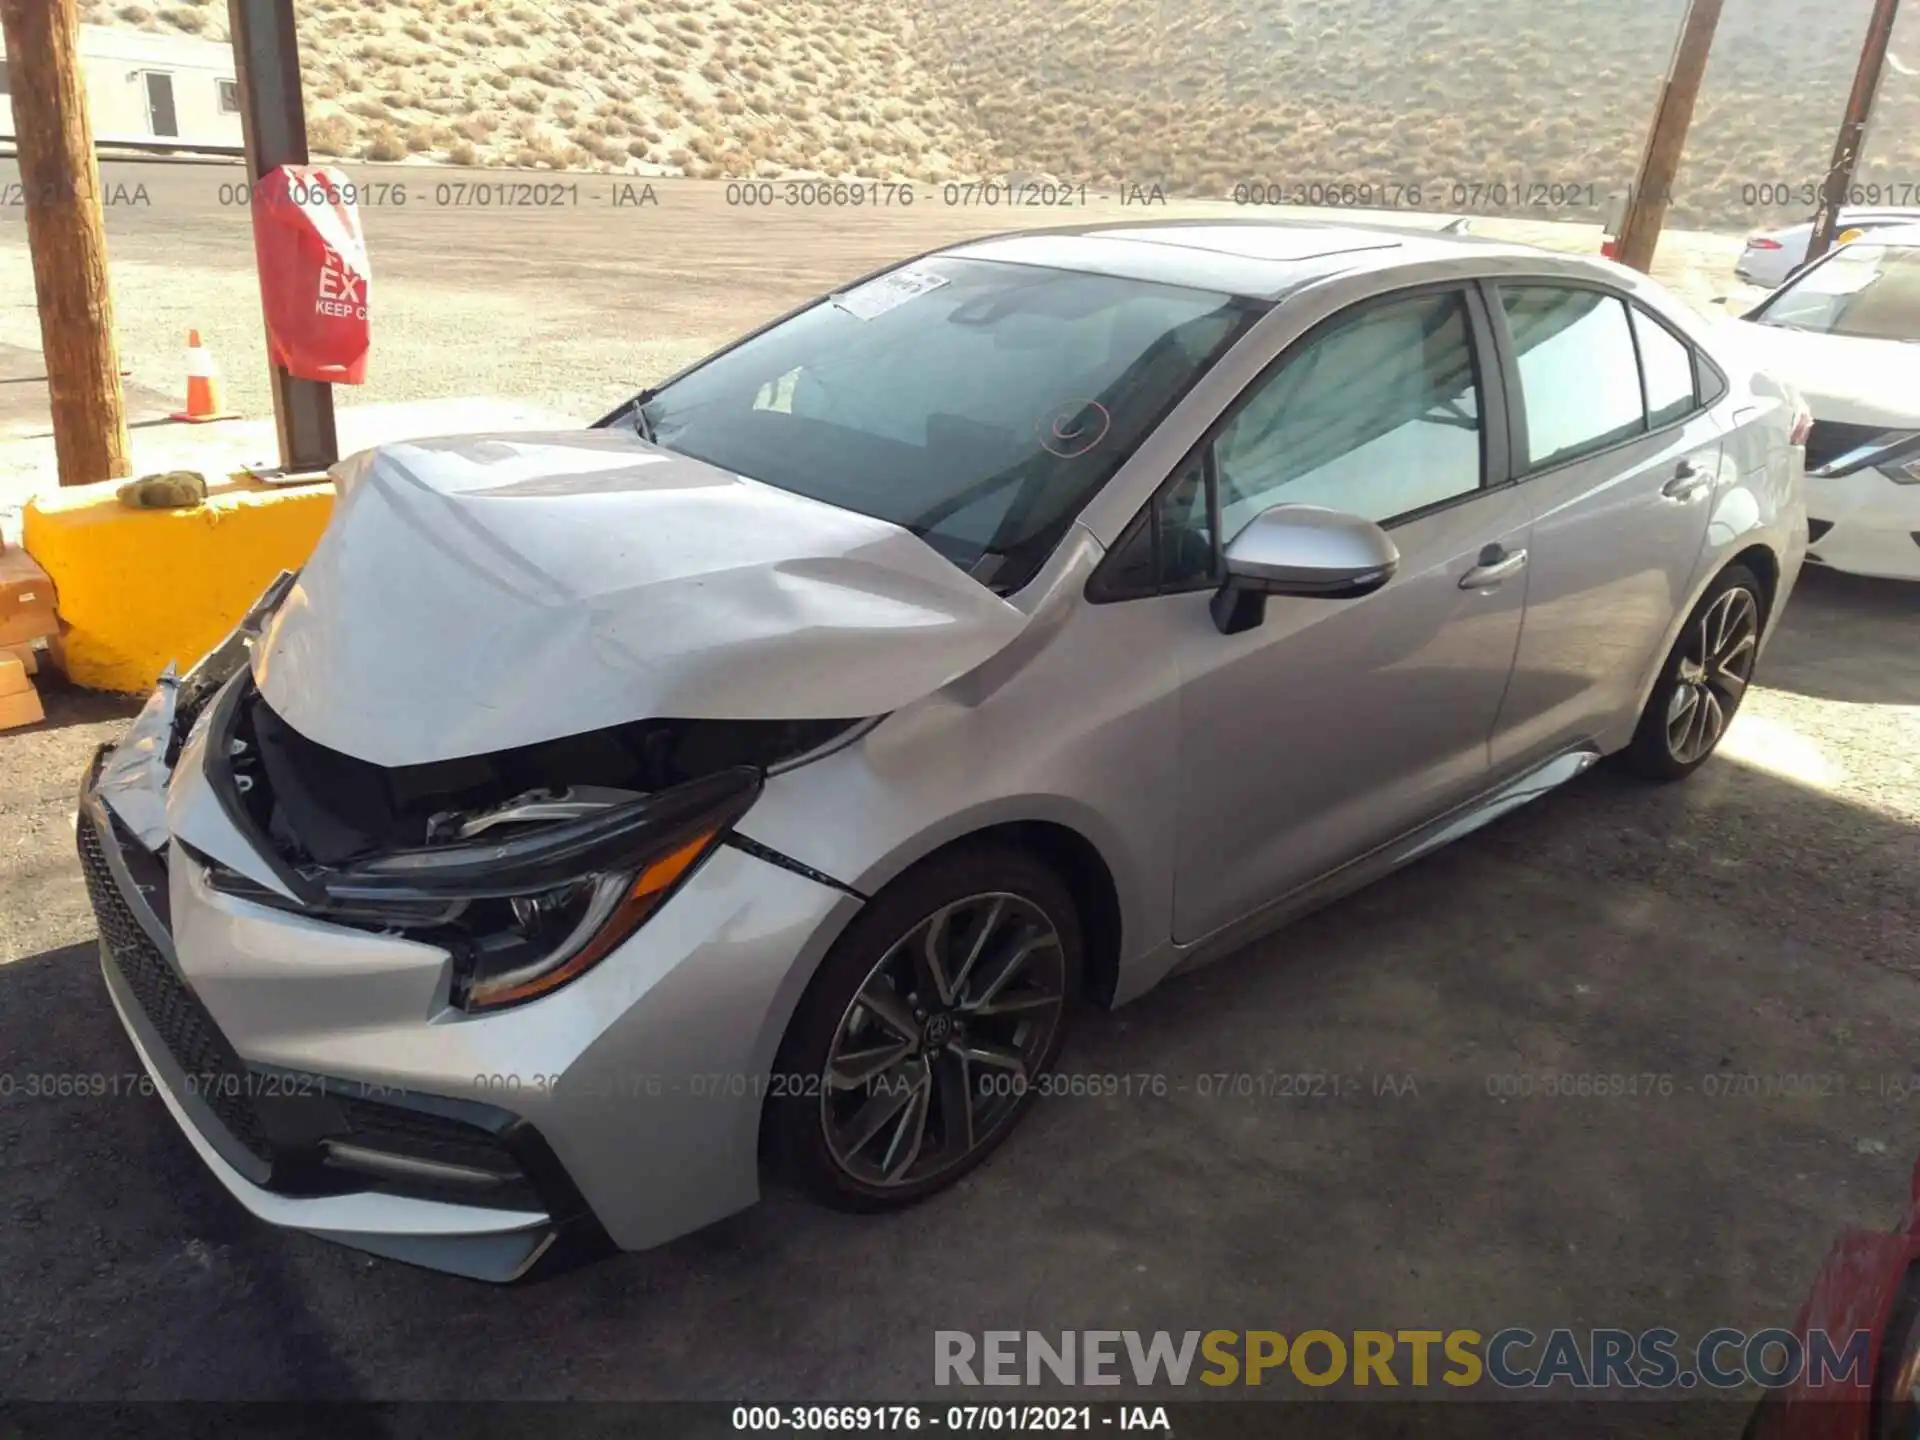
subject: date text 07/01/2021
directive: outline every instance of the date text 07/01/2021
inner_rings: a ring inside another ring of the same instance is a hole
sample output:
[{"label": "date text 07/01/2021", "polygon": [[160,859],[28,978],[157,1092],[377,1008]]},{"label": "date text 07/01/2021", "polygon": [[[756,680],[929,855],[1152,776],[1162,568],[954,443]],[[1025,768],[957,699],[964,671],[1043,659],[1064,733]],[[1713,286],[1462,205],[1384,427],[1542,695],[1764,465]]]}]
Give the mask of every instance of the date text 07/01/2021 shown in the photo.
[{"label": "date text 07/01/2021", "polygon": [[820,1433],[889,1433],[931,1431],[980,1434],[1087,1433],[1114,1431],[1170,1437],[1174,1431],[1165,1406],[1117,1404],[1046,1405],[908,1404],[858,1405],[743,1405],[733,1407],[731,1419],[735,1432]]}]

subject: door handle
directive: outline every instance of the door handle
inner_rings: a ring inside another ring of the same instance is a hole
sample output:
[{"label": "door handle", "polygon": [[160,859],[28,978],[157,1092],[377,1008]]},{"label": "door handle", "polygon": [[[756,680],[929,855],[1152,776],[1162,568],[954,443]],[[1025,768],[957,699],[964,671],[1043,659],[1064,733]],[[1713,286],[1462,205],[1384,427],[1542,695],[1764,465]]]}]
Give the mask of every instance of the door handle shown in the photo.
[{"label": "door handle", "polygon": [[1662,494],[1667,498],[1683,502],[1689,500],[1711,482],[1711,475],[1699,469],[1689,460],[1683,460],[1676,466],[1673,476],[1662,488]]},{"label": "door handle", "polygon": [[1463,589],[1479,589],[1495,587],[1523,571],[1528,561],[1528,553],[1524,548],[1508,551],[1495,543],[1482,550],[1477,564],[1462,576],[1458,586]]}]

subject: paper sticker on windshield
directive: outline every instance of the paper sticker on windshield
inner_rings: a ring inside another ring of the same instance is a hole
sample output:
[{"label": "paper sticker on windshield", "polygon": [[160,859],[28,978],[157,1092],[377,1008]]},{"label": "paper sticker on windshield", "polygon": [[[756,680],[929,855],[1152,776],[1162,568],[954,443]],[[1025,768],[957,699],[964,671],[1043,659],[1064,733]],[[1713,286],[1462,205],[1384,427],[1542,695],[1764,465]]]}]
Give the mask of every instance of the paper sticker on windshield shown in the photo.
[{"label": "paper sticker on windshield", "polygon": [[834,298],[834,304],[863,320],[870,320],[920,295],[949,284],[948,278],[926,270],[909,267],[876,279]]}]

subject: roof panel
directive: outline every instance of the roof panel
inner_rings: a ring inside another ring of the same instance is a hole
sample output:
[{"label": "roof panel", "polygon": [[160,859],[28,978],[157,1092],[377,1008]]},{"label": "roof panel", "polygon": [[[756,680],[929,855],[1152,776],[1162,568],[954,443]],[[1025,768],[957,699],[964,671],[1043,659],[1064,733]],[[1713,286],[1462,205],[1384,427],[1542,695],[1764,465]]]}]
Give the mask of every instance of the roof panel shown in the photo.
[{"label": "roof panel", "polygon": [[1398,248],[1402,241],[1388,234],[1330,227],[1175,225],[1039,231],[989,238],[956,246],[946,253],[978,259],[1038,265],[1263,298],[1275,298],[1310,279],[1345,267],[1345,257]]}]

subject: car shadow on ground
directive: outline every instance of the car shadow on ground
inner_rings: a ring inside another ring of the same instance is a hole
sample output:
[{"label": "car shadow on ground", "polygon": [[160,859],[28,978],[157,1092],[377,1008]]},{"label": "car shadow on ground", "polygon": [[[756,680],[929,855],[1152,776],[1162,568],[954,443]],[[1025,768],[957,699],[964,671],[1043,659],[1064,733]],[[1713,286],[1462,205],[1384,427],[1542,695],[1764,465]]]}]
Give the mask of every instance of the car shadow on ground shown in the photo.
[{"label": "car shadow on ground", "polygon": [[[1668,1325],[1684,1334],[1787,1322],[1834,1233],[1850,1223],[1884,1228],[1902,1211],[1917,1136],[1888,1085],[1918,1069],[1912,1047],[1920,846],[1907,823],[1727,760],[1675,787],[1648,787],[1603,768],[1455,846],[1119,1012],[1083,1012],[1060,1069],[1083,1084],[1041,1103],[1000,1154],[953,1190],[902,1214],[862,1218],[814,1209],[786,1192],[675,1244],[506,1290],[412,1269],[255,1223],[202,1167],[156,1097],[137,1093],[136,1062],[103,994],[91,945],[71,946],[0,968],[0,1158],[8,1220],[0,1236],[9,1324],[0,1328],[0,1394],[68,1398],[956,1398],[933,1388],[934,1330],[1441,1328]],[[32,1096],[24,1076],[109,1077],[120,1093]],[[1305,1397],[1286,1381],[1239,1398]]]},{"label": "car shadow on ground", "polygon": [[1810,565],[1804,568],[1759,670],[1760,683],[1813,698],[1854,703],[1920,705],[1920,665],[1888,665],[1886,655],[1911,656],[1920,637],[1920,583],[1855,576]]}]

